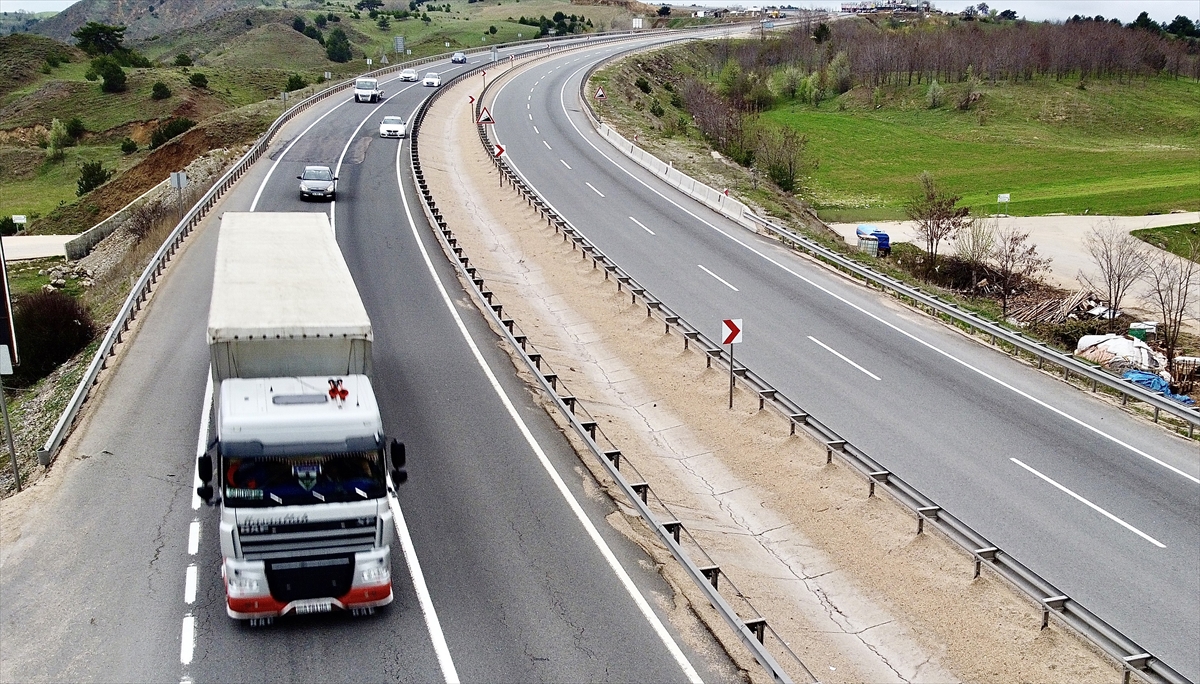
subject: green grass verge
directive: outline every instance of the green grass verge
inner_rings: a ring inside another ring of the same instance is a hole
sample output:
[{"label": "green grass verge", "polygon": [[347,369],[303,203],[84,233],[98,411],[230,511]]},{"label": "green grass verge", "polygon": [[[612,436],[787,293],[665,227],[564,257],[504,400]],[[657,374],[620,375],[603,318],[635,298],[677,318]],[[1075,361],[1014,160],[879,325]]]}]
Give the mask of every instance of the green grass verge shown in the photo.
[{"label": "green grass verge", "polygon": [[[813,178],[812,200],[824,217],[845,221],[899,218],[905,201],[917,189],[917,174],[927,170],[978,212],[995,213],[997,194],[1011,192],[1012,202],[1002,209],[1011,215],[1080,214],[1142,215],[1200,208],[1196,161],[1200,146],[1200,82],[1161,78],[1120,85],[1114,82],[1088,83],[1083,91],[1071,83],[1043,79],[1028,83],[983,85],[984,98],[972,112],[945,107],[931,110],[925,106],[922,87],[882,89],[877,94],[858,89],[817,106],[789,102],[765,113],[762,118],[797,128],[809,137],[809,152],[821,162]],[[952,84],[946,88],[949,103],[964,86]]]},{"label": "green grass verge", "polygon": [[1190,259],[1195,258],[1194,248],[1200,248],[1200,223],[1134,230],[1131,234],[1144,241],[1159,248],[1173,253],[1181,257]]},{"label": "green grass verge", "polygon": [[[34,219],[48,214],[59,206],[73,203],[79,199],[76,193],[81,164],[86,161],[100,161],[106,169],[126,169],[140,158],[140,154],[127,157],[121,153],[119,145],[88,145],[67,148],[61,161],[42,160],[32,175],[17,179],[6,179],[0,185],[0,206],[4,214],[24,214]],[[4,151],[0,150],[0,159]]]}]

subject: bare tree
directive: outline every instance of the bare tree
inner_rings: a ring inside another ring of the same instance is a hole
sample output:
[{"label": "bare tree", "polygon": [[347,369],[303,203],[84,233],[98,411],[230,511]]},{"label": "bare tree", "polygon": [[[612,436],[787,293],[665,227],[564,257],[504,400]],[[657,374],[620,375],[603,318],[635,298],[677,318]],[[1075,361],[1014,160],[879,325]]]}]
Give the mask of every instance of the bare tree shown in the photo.
[{"label": "bare tree", "polygon": [[758,126],[755,166],[760,167],[773,182],[783,191],[793,193],[801,188],[803,176],[817,165],[815,160],[810,160],[806,155],[807,136],[788,126],[765,124]]},{"label": "bare tree", "polygon": [[993,252],[996,244],[996,220],[980,217],[973,217],[967,221],[964,227],[957,234],[954,241],[955,250],[958,257],[969,266],[972,275],[971,286],[973,290],[978,287],[980,270],[986,267],[987,263]]},{"label": "bare tree", "polygon": [[1173,373],[1180,333],[1186,319],[1197,315],[1190,308],[1200,295],[1197,291],[1200,286],[1200,244],[1190,243],[1190,259],[1185,259],[1164,250],[1155,250],[1148,255],[1143,280],[1148,286],[1147,304],[1153,307],[1162,319],[1158,331],[1158,337],[1168,361],[1168,369]]},{"label": "bare tree", "polygon": [[1106,223],[1096,224],[1084,239],[1084,245],[1099,273],[1090,275],[1080,272],[1077,277],[1081,284],[1107,296],[1109,332],[1113,332],[1116,316],[1123,300],[1130,288],[1146,271],[1146,255],[1141,242],[1126,231],[1119,228],[1113,218]]},{"label": "bare tree", "polygon": [[1016,289],[1026,281],[1032,279],[1049,270],[1050,258],[1041,256],[1037,251],[1036,245],[1028,241],[1029,233],[1010,226],[997,231],[996,243],[991,256],[991,260],[998,284],[1001,289],[1002,315],[1006,319],[1009,301]]},{"label": "bare tree", "polygon": [[930,271],[935,267],[939,245],[944,239],[951,238],[968,220],[969,208],[956,206],[961,197],[945,191],[937,185],[932,175],[925,171],[920,174],[919,179],[921,186],[920,191],[912,197],[905,207],[907,217],[917,223],[916,234],[926,245],[926,250],[931,256]]}]

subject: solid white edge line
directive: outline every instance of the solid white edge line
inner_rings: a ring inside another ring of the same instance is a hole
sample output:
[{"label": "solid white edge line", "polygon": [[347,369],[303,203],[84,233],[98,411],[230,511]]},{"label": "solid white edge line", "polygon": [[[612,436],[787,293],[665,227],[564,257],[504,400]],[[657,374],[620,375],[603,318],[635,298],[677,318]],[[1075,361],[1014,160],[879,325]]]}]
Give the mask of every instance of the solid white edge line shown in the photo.
[{"label": "solid white edge line", "polygon": [[701,264],[696,265],[706,273],[720,282],[727,287],[736,292],[740,292],[739,289]]},{"label": "solid white edge line", "polygon": [[[536,440],[479,350],[443,285],[437,277],[431,260],[420,238],[405,199],[405,210],[418,245],[446,306],[480,366],[512,419],[552,480],[612,570],[690,682],[699,684],[703,681],[693,666],[635,584],[581,507]],[[503,85],[493,99],[493,106],[503,89]],[[399,173],[399,159],[397,159],[397,173]],[[405,192],[401,184],[402,199]]]},{"label": "solid white edge line", "polygon": [[197,587],[197,566],[193,564],[188,566],[186,570],[185,581],[184,600],[186,604],[190,605],[195,602]]},{"label": "solid white edge line", "polygon": [[629,219],[651,235],[656,235],[652,230],[647,227],[635,218],[630,215]]},{"label": "solid white edge line", "polygon": [[1075,499],[1136,534],[1160,548],[1167,548],[1164,544],[1150,536],[1104,509],[1014,457],[1010,457],[1011,461]]},{"label": "solid white edge line", "polygon": [[880,378],[863,367],[829,346],[812,336],[807,336],[810,340],[867,375],[878,381],[880,380]]},{"label": "solid white edge line", "polygon": [[195,618],[190,613],[182,619],[181,642],[180,659],[182,665],[189,665],[192,661],[194,653],[195,623]]},{"label": "solid white edge line", "polygon": [[[211,414],[213,391],[213,383],[210,365],[206,373],[206,384],[197,441],[196,455],[197,459],[207,450],[208,426]],[[195,490],[203,484],[200,480],[197,464],[193,465],[192,510],[199,510],[202,502]]]},{"label": "solid white edge line", "polygon": [[[757,256],[835,299],[938,354],[1085,429],[1199,485],[1200,479],[1072,415],[1002,380],[867,310],[795,271],[779,261],[761,252],[738,237],[711,223],[643,181],[604,152],[586,137],[571,118],[565,104],[566,82],[560,90],[560,103],[568,121],[576,131],[580,138],[616,167],[638,183],[706,226],[712,229]],[[509,164],[524,181],[529,181],[510,157]],[[567,82],[588,66],[584,65],[567,77]],[[547,199],[547,205],[558,212]]]},{"label": "solid white edge line", "polygon": [[187,550],[189,555],[196,555],[198,551],[200,532],[200,520],[193,520],[189,525],[189,529]]},{"label": "solid white edge line", "polygon": [[606,196],[597,189],[589,182],[585,182],[586,185],[590,188],[598,195],[602,198]]},{"label": "solid white edge line", "polygon": [[[394,495],[389,494],[389,505],[392,509],[395,525],[418,599],[443,676],[448,684],[456,684],[460,681],[455,667],[430,594],[410,535],[399,503]],[[446,294],[433,269],[432,264],[417,231],[408,203],[401,173],[401,155],[404,143],[397,146],[395,161],[396,178],[403,207],[413,234],[437,285],[444,299]],[[416,108],[407,120],[412,121]]]}]

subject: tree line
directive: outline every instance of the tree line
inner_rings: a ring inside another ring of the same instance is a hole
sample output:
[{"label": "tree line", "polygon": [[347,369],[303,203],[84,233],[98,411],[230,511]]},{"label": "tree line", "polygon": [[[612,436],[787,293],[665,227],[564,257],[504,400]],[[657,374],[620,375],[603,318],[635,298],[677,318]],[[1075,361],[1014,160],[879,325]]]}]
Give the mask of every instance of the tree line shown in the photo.
[{"label": "tree line", "polygon": [[[1200,48],[1194,38],[1173,38],[1158,30],[1125,27],[1107,21],[1081,20],[1061,24],[1018,21],[984,27],[978,22],[952,22],[948,24],[926,24],[889,30],[861,20],[828,24],[803,23],[776,41],[724,41],[711,53],[715,70],[734,60],[744,72],[793,65],[811,73],[822,71],[841,54],[845,52],[849,77],[856,83],[871,86],[885,84],[909,85],[938,80],[951,83],[972,77],[993,81],[1031,80],[1038,77],[1128,79],[1162,74],[1200,79]],[[1184,16],[1178,23],[1185,34],[1194,30]]]}]

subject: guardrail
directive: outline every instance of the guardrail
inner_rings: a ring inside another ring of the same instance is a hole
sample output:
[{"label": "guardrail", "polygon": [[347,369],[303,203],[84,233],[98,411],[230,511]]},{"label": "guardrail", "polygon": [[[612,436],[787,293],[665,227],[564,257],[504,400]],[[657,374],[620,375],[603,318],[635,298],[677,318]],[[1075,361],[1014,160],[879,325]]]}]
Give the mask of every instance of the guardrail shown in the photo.
[{"label": "guardrail", "polygon": [[[1042,613],[1042,629],[1046,629],[1052,616],[1093,643],[1121,667],[1125,684],[1134,674],[1151,683],[1193,684],[1184,677],[1099,617],[907,483],[778,390],[744,364],[735,364],[727,351],[682,318],[608,258],[503,160],[493,158],[493,162],[518,192],[566,239],[571,239],[587,259],[614,276],[618,289],[626,286],[634,301],[641,299],[649,315],[664,321],[666,331],[676,330],[683,336],[686,349],[689,342],[701,345],[710,366],[714,361],[728,368],[740,384],[759,399],[759,408],[772,407],[788,421],[793,435],[798,427],[824,445],[828,465],[836,456],[866,479],[869,498],[879,489],[915,514],[917,535],[923,533],[928,524],[963,549],[973,560],[975,578],[985,566],[1033,600]],[[670,540],[683,523],[675,519],[667,523],[651,522],[659,537],[675,552]],[[594,440],[595,424],[575,425],[575,429],[594,452],[601,453]],[[649,485],[643,482],[625,487],[627,496],[649,491]],[[485,127],[480,126],[480,139],[486,150],[491,150]],[[449,243],[465,269],[466,259],[457,245]],[[446,227],[433,206],[432,215],[445,235]],[[534,355],[533,368],[537,377],[545,376],[537,367],[541,355]],[[770,626],[756,621],[757,635]],[[468,271],[481,291],[483,280]],[[501,313],[499,305],[491,304],[487,297],[497,316]],[[608,469],[619,483],[615,466]],[[734,625],[745,642],[746,632]],[[583,84],[579,95],[586,102]],[[511,321],[502,321],[504,328],[512,326]],[[571,397],[571,409],[579,404]],[[483,106],[482,94],[476,106]]]},{"label": "guardrail", "polygon": [[672,186],[746,228],[753,230],[762,229],[771,235],[871,284],[946,318],[991,337],[993,344],[999,339],[1011,346],[1016,354],[1024,352],[1038,359],[1040,369],[1046,361],[1061,367],[1065,381],[1073,374],[1091,381],[1093,392],[1101,385],[1120,393],[1123,406],[1130,397],[1143,402],[1153,408],[1153,420],[1157,423],[1162,411],[1184,420],[1189,438],[1194,437],[1195,428],[1200,424],[1200,407],[1191,408],[1166,398],[1162,393],[1150,390],[1081,361],[1044,343],[1007,328],[939,297],[877,271],[824,246],[814,239],[801,235],[754,213],[747,205],[684,174],[622,136],[599,119],[584,91],[593,72],[610,58],[592,67],[581,80],[580,97],[593,128],[618,151]]},{"label": "guardrail", "polygon": [[[274,137],[287,122],[313,105],[333,95],[350,89],[358,76],[332,85],[300,101],[285,111],[238,161],[218,179],[206,193],[186,213],[156,252],[141,275],[131,287],[130,293],[115,317],[88,367],[42,448],[36,452],[40,465],[48,466],[65,440],[108,360],[149,297],[152,289],[183,242],[214,205],[267,150]],[[377,76],[447,58],[451,53],[437,55],[397,63],[367,73],[362,76]],[[538,39],[505,44],[505,46],[538,43],[554,43],[587,40],[586,36],[566,36],[549,39]],[[621,36],[644,32],[616,32],[598,35]],[[474,53],[492,50],[489,46],[463,51]]]},{"label": "guardrail", "polygon": [[[453,254],[453,259],[464,281],[472,284],[470,290],[488,316],[538,380],[539,384],[618,487],[734,632],[776,682],[786,683],[794,681],[765,646],[768,633],[813,682],[816,678],[710,556],[627,458],[623,466],[637,477],[631,481],[622,470],[622,452],[604,434],[599,424],[576,397],[569,394],[565,385],[511,317],[504,316],[502,307],[473,266],[442,216],[424,178],[419,156],[420,129],[429,106],[439,98],[444,88],[421,105],[413,119],[410,136],[410,161],[415,183],[422,195],[422,207],[448,255]],[[643,290],[628,276],[594,249],[582,253],[605,267],[606,275],[614,273],[618,289],[628,283],[635,301]],[[550,223],[554,220],[534,193],[506,171],[508,178],[531,205],[536,205]],[[669,320],[680,321],[678,317],[659,303],[647,301],[647,313],[654,307]],[[739,600],[751,617],[743,619],[729,601]],[[690,328],[683,339],[685,347],[702,337]],[[478,69],[461,75],[445,84],[447,88],[478,73]],[[481,142],[488,145],[483,126],[478,126]],[[719,592],[722,578],[730,598]],[[477,117],[483,99],[481,94],[474,111]],[[693,559],[690,549],[703,559],[699,562]],[[560,222],[553,224],[558,228],[567,224]],[[521,57],[542,56],[545,52]],[[665,514],[661,519],[655,509]]]}]

